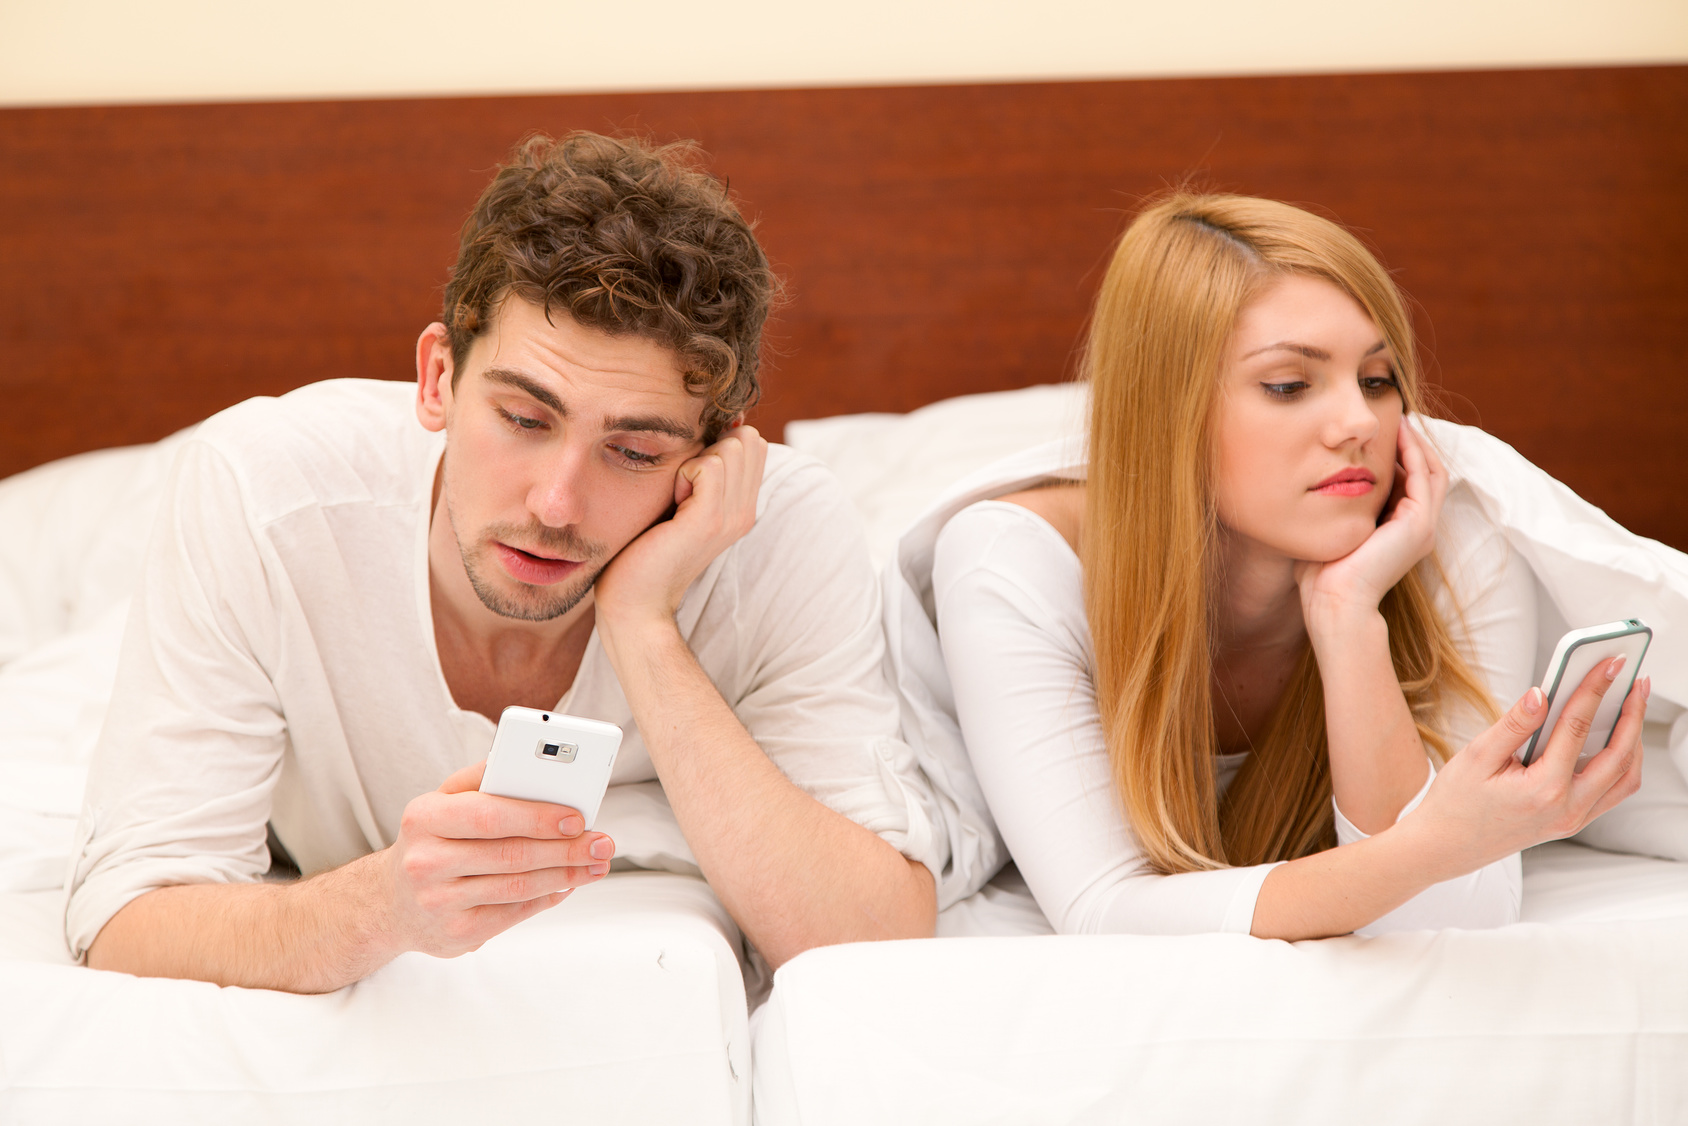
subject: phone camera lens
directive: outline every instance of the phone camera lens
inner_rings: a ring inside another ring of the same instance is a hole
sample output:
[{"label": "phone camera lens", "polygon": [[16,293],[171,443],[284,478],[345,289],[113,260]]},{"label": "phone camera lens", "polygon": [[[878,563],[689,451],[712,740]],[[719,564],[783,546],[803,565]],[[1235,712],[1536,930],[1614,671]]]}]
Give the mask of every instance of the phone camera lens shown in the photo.
[{"label": "phone camera lens", "polygon": [[542,714],[542,722],[549,722],[549,714]]},{"label": "phone camera lens", "polygon": [[560,751],[560,745],[548,743],[542,747],[542,754],[551,757],[557,757]]}]

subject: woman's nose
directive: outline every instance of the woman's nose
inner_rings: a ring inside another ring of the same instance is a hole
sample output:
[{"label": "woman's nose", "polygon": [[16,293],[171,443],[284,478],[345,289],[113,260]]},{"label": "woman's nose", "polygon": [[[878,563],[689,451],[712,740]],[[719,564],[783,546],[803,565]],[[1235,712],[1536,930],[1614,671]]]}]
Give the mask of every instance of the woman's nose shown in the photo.
[{"label": "woman's nose", "polygon": [[1326,444],[1333,449],[1352,442],[1363,443],[1375,436],[1379,428],[1379,420],[1373,405],[1360,390],[1356,383],[1345,387],[1333,398],[1330,416],[1326,424]]}]

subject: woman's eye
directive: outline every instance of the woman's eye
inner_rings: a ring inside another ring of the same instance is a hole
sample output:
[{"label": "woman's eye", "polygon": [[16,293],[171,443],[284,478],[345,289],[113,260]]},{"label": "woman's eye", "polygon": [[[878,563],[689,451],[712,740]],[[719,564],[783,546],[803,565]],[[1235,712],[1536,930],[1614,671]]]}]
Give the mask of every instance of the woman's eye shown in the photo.
[{"label": "woman's eye", "polygon": [[1268,382],[1260,384],[1268,396],[1277,399],[1287,400],[1295,398],[1308,388],[1309,384],[1304,381],[1289,381],[1285,382]]},{"label": "woman's eye", "polygon": [[1399,391],[1399,383],[1397,377],[1392,374],[1387,376],[1379,376],[1361,377],[1360,384],[1363,392],[1367,397],[1376,398],[1382,397],[1393,391]]}]

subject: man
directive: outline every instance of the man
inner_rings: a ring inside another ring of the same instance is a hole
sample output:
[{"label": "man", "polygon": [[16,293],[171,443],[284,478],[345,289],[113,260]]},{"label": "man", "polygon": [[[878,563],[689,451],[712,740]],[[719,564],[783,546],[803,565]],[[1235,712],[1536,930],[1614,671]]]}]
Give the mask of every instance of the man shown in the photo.
[{"label": "man", "polygon": [[[568,809],[477,792],[496,717],[513,703],[619,722],[627,731],[600,826],[614,828],[617,798],[657,779],[686,844],[648,863],[699,869],[755,948],[774,966],[817,944],[931,934],[943,847],[927,785],[897,732],[897,709],[880,669],[882,647],[873,574],[847,504],[826,472],[739,424],[756,395],[757,341],[776,283],[752,234],[718,182],[688,165],[689,151],[576,134],[527,142],[489,186],[466,223],[441,322],[420,336],[417,387],[345,379],[238,406],[206,422],[182,451],[150,546],[87,796],[65,925],[72,952],[97,968],[297,991],[328,991],[360,979],[406,950],[456,956],[607,874],[616,843]],[[267,831],[307,878],[267,882]]]}]

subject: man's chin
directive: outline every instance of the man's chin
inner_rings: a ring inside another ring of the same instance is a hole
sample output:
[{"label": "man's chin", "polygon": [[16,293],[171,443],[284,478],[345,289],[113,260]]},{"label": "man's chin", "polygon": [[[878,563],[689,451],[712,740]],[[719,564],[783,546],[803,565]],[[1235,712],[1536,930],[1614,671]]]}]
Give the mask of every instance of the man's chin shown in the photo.
[{"label": "man's chin", "polygon": [[537,622],[551,621],[566,614],[580,603],[590,591],[598,572],[567,582],[545,587],[519,583],[500,574],[497,582],[491,582],[471,568],[468,579],[483,605],[494,614],[514,620]]}]

